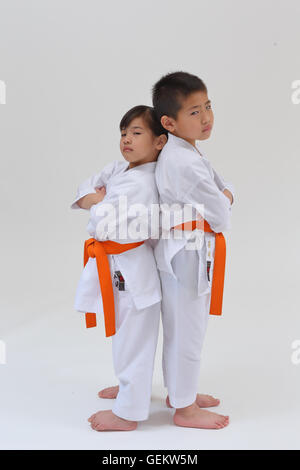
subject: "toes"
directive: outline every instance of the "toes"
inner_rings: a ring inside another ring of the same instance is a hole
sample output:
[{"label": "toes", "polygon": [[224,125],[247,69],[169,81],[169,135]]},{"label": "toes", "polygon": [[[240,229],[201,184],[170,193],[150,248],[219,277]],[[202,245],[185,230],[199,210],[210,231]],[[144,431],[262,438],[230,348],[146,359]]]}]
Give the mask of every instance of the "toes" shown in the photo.
[{"label": "toes", "polygon": [[229,423],[228,421],[224,420],[223,421],[219,421],[218,423],[218,427],[221,428],[222,428],[226,427]]},{"label": "toes", "polygon": [[101,398],[112,399],[116,398],[116,396],[118,393],[118,386],[111,386],[113,387],[108,387],[99,391],[98,394],[99,397]]},{"label": "toes", "polygon": [[222,428],[226,426],[226,422],[224,421],[218,421],[217,424],[218,428]]},{"label": "toes", "polygon": [[103,428],[103,424],[95,421],[94,419],[91,423],[91,428],[94,430],[100,430],[101,428],[102,426]]},{"label": "toes", "polygon": [[229,416],[219,415],[216,421],[216,425],[218,429],[220,429],[226,427],[229,423]]},{"label": "toes", "polygon": [[220,400],[212,396],[210,396],[210,399],[215,402],[220,402]]},{"label": "toes", "polygon": [[96,426],[95,424],[94,430],[99,431],[105,430],[104,429],[104,428],[101,424],[97,424]]}]

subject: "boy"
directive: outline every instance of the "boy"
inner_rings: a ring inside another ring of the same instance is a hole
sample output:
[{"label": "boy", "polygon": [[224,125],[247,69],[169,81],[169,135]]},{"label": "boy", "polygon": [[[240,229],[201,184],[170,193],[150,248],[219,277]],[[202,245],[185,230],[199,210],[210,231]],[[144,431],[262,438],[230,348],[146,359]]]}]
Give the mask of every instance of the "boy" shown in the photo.
[{"label": "boy", "polygon": [[[146,106],[136,106],[127,112],[120,122],[121,139],[120,149],[125,161],[115,161],[107,166],[98,174],[88,179],[79,186],[76,198],[71,207],[90,209],[90,218],[87,229],[92,238],[85,242],[85,266],[78,284],[75,301],[75,309],[87,313],[87,326],[94,326],[95,314],[104,314],[106,336],[112,336],[112,349],[115,372],[119,380],[119,392],[112,409],[95,413],[89,418],[92,428],[98,431],[124,430],[128,431],[136,429],[138,421],[146,420],[149,414],[153,369],[159,327],[161,292],[160,283],[152,247],[149,242],[151,217],[150,210],[151,205],[158,205],[158,197],[154,174],[157,157],[167,139],[164,130],[156,119],[153,108]],[[107,299],[110,292],[113,298],[108,303]],[[139,213],[147,208],[144,217]]]},{"label": "boy", "polygon": [[[152,92],[154,110],[163,127],[168,131],[168,141],[161,152],[157,162],[155,174],[161,205],[178,204],[184,217],[180,220],[187,225],[175,223],[177,211],[170,209],[171,222],[163,227],[163,233],[169,232],[169,236],[160,239],[155,249],[155,254],[162,284],[162,318],[164,334],[163,357],[164,383],[168,390],[168,401],[176,410],[173,420],[176,425],[188,427],[221,429],[229,423],[229,417],[203,410],[201,406],[215,406],[219,402],[211,397],[203,397],[197,393],[201,351],[208,320],[209,313],[217,314],[221,313],[225,258],[225,247],[224,238],[221,232],[229,228],[231,205],[233,201],[233,188],[215,172],[199,147],[195,140],[205,140],[210,136],[213,124],[213,114],[205,85],[199,77],[183,72],[175,72],[162,77],[154,86]],[[199,240],[199,234],[202,234],[202,246],[195,249],[187,248],[190,242]],[[194,230],[197,226],[192,220],[201,220],[201,216],[205,218],[203,227],[206,232]],[[192,206],[193,217],[184,215],[183,208],[187,205]],[[201,203],[204,207],[204,215],[196,210]],[[216,274],[214,278],[214,257],[217,253]],[[211,294],[213,280],[214,295]],[[215,250],[217,242],[219,250]],[[178,237],[181,229],[182,236]]]}]

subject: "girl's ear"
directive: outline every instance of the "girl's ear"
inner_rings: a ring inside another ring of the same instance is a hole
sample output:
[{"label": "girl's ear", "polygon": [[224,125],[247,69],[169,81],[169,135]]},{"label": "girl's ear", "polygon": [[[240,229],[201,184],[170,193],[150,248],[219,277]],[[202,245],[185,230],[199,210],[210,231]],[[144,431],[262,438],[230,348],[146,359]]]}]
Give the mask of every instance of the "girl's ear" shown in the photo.
[{"label": "girl's ear", "polygon": [[158,150],[161,150],[163,148],[167,141],[168,140],[166,135],[165,134],[161,134],[158,138],[156,147],[157,147]]}]

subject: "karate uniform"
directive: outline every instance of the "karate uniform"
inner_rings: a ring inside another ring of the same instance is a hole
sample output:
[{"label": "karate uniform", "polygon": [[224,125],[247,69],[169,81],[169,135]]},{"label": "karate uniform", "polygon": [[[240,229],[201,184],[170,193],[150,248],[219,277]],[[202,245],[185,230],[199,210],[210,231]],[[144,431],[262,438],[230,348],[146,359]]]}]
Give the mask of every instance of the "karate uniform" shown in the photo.
[{"label": "karate uniform", "polygon": [[[164,384],[167,388],[171,405],[176,408],[181,408],[192,404],[196,398],[199,377],[201,353],[209,315],[211,295],[211,282],[213,278],[215,246],[215,234],[230,229],[231,205],[229,199],[221,192],[226,188],[234,193],[233,186],[222,179],[214,170],[197,143],[196,148],[183,139],[169,133],[167,142],[160,154],[157,162],[155,174],[161,205],[177,204],[177,209],[170,210],[170,220],[163,224],[162,237],[155,248],[155,255],[161,279],[162,287],[163,356],[163,366]],[[178,215],[181,223],[199,219],[199,204],[204,204],[204,212],[200,213],[213,231],[209,233],[199,229],[181,232],[181,238],[176,238],[175,230],[170,229],[178,223]],[[191,214],[185,214],[183,209],[185,204],[191,206]],[[196,249],[188,249],[192,244],[197,242]]]},{"label": "karate uniform", "polygon": [[[91,207],[87,230],[90,236],[100,241],[111,240],[120,243],[145,242],[137,247],[116,255],[108,255],[113,286],[115,310],[116,333],[112,338],[112,350],[115,373],[119,381],[119,392],[112,409],[115,414],[124,419],[138,421],[147,419],[149,414],[154,360],[158,336],[160,313],[161,288],[152,246],[144,229],[149,228],[151,219],[150,204],[158,204],[158,196],[154,174],[156,162],[151,162],[129,169],[126,161],[116,161],[106,166],[100,173],[84,181],[78,188],[76,197],[70,208],[79,209],[77,201],[87,194],[96,192],[95,187],[106,186],[106,194],[103,201]],[[83,270],[76,291],[74,308],[81,312],[93,312],[102,318],[103,310],[102,298],[97,269],[96,259],[90,257]],[[127,218],[129,226],[138,227],[141,213],[133,210],[135,204],[142,204],[150,210],[142,218],[144,231],[135,230],[136,238],[132,238],[132,232],[125,233],[125,238],[120,238],[121,225]],[[127,196],[127,205],[119,209],[119,197]],[[120,280],[117,276],[118,271],[125,280],[124,290],[120,290]],[[109,214],[109,224],[99,226]],[[106,204],[110,204],[113,209],[105,211]]]}]

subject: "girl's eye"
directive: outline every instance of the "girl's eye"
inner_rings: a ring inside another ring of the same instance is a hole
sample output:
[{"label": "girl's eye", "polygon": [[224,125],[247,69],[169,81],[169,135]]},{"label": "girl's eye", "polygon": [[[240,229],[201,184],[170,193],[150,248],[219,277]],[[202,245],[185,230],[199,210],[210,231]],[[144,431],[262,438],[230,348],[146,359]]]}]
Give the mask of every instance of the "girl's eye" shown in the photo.
[{"label": "girl's eye", "polygon": [[199,113],[199,111],[195,111],[190,114],[194,115],[195,113]]},{"label": "girl's eye", "polygon": [[212,107],[213,106],[209,105],[208,104],[207,109],[211,109]]},{"label": "girl's eye", "polygon": [[[133,133],[139,135],[142,133],[136,132]],[[122,137],[123,137],[127,134],[122,133],[121,136]]]}]

